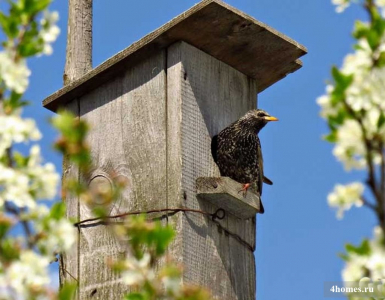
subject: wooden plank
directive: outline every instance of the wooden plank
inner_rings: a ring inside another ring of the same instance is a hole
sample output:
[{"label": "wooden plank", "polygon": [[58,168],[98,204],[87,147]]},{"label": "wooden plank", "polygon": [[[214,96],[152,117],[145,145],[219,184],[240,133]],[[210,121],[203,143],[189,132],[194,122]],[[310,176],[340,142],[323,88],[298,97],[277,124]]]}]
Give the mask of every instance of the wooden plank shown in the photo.
[{"label": "wooden plank", "polygon": [[197,196],[201,199],[209,202],[215,206],[224,209],[226,213],[230,213],[239,218],[246,219],[254,217],[260,210],[260,203],[259,196],[252,191],[251,190],[244,196],[241,190],[243,185],[227,177],[199,177],[196,182],[197,186]]},{"label": "wooden plank", "polygon": [[[231,268],[231,280],[236,295],[239,295],[239,299],[247,300],[250,299],[256,299],[256,265],[253,251],[247,248],[231,237],[229,240],[229,252]],[[254,250],[256,246],[256,223],[257,215],[252,218],[247,220],[241,220],[237,218],[233,218],[229,221],[228,226],[229,231],[236,234],[241,237],[241,239],[249,243]],[[256,102],[253,102],[253,97],[257,92],[257,83],[255,80],[249,79],[249,96],[243,96],[246,97],[244,106],[248,109],[256,108]],[[231,81],[229,86],[230,92],[230,97],[237,97],[236,89],[232,88],[235,81]],[[247,274],[246,276],[242,276],[242,274]],[[229,71],[235,72],[233,69]]]},{"label": "wooden plank", "polygon": [[[180,48],[174,45],[171,49],[167,49],[167,101],[166,105],[167,109],[167,146],[166,150],[167,160],[167,207],[182,207],[186,205],[185,202],[187,195],[182,188],[182,150],[181,135],[182,115],[181,111],[182,99],[181,95],[182,86],[180,78],[183,77],[183,73],[180,62],[181,58]],[[183,237],[183,218],[178,214],[168,218],[168,221],[178,233],[171,244],[169,250],[170,255],[176,263],[183,266]]]},{"label": "wooden plank", "polygon": [[[108,185],[111,180],[121,175],[128,183],[120,199],[110,207],[110,215],[136,210],[146,210],[166,207],[166,159],[165,72],[165,52],[160,52],[135,67],[127,70],[119,77],[107,82],[80,99],[80,112],[81,118],[87,121],[92,127],[87,139],[91,147],[94,170],[84,179],[92,185]],[[107,259],[120,257],[126,254],[127,248],[126,242],[118,240],[111,230],[111,226],[97,224],[93,226],[85,226],[81,228],[80,249],[80,299],[121,299],[128,290],[127,286],[121,283],[118,275],[113,272],[106,264]],[[92,216],[91,211],[92,205],[80,203],[80,218],[84,219]]]},{"label": "wooden plank", "polygon": [[[79,247],[79,242],[80,234],[79,232],[75,243],[71,249],[65,253],[61,254],[60,263],[59,275],[60,285],[65,283],[72,282],[78,283],[79,273],[78,263]],[[66,204],[66,217],[79,221],[79,201],[78,197],[73,195],[68,192],[63,200]],[[64,186],[68,181],[73,180],[79,180],[79,171],[76,165],[75,165],[69,161],[68,157],[63,157],[63,165],[62,186]],[[78,99],[75,100],[67,104],[65,109],[70,112],[74,114],[79,119],[79,114]]]},{"label": "wooden plank", "polygon": [[59,90],[45,99],[43,105],[54,112],[61,106],[75,98],[83,95],[146,58],[178,41],[184,41],[229,65],[254,79],[258,82],[258,92],[262,91],[272,84],[301,67],[301,63],[297,59],[307,52],[305,47],[261,22],[219,0],[203,0],[185,12],[109,59],[77,80]]},{"label": "wooden plank", "polygon": [[[168,178],[168,191],[169,207],[184,206],[213,213],[217,208],[209,203],[198,199],[196,193],[196,177],[219,177],[219,171],[211,156],[211,137],[240,117],[251,108],[255,107],[256,97],[255,81],[225,64],[190,45],[181,42],[173,45],[168,49],[167,80],[168,84],[167,103]],[[216,299],[255,299],[255,281],[252,285],[254,289],[244,285],[255,279],[255,274],[241,273],[235,264],[240,264],[249,272],[256,272],[245,265],[254,265],[254,257],[249,255],[250,250],[243,245],[236,248],[238,258],[231,249],[231,244],[239,242],[228,235],[209,219],[200,215],[188,213],[176,216],[175,222],[181,231],[177,250],[172,251],[183,263],[185,269],[184,281],[205,286],[211,290]],[[220,223],[225,228],[231,228],[236,232],[254,232],[255,222],[241,220],[229,214]],[[244,234],[245,242],[254,245],[256,235]],[[183,254],[179,252],[182,248]]]}]

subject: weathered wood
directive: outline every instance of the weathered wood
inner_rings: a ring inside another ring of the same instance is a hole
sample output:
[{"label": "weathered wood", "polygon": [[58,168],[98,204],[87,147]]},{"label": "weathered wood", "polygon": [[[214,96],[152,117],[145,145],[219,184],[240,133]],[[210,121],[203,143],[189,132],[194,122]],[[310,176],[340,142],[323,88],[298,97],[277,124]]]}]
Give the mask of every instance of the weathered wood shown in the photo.
[{"label": "weathered wood", "polygon": [[67,32],[67,41],[66,58],[65,69],[63,77],[64,84],[67,85],[78,79],[92,69],[92,4],[93,0],[69,0],[69,8]]},{"label": "weathered wood", "polygon": [[226,213],[230,213],[239,218],[246,219],[254,217],[260,210],[260,201],[259,196],[249,189],[245,197],[241,189],[243,185],[227,177],[199,177],[196,182],[197,186],[197,196],[201,199],[209,202],[215,206],[224,209]]},{"label": "weathered wood", "polygon": [[[89,183],[91,189],[101,185],[108,186],[116,177],[123,177],[128,184],[121,196],[109,209],[111,215],[134,210],[146,210],[150,208],[163,208],[167,206],[166,199],[166,92],[165,55],[164,51],[149,58],[134,68],[128,69],[119,77],[105,83],[98,88],[79,99],[79,112],[80,118],[88,122],[92,128],[86,140],[90,146],[93,164],[93,170],[79,179]],[[120,280],[107,264],[107,260],[124,256],[127,252],[127,242],[118,240],[109,226],[99,223],[80,227],[80,237],[78,257],[78,261],[70,261],[79,282],[79,299],[121,299],[128,289]],[[92,217],[92,207],[102,203],[86,203],[75,201],[69,201],[69,212],[79,207],[79,216],[81,220]]]},{"label": "weathered wood", "polygon": [[[94,69],[81,78],[64,87],[44,100],[43,105],[47,108],[54,111],[73,99],[81,96],[134,65],[139,61],[152,55],[178,41],[182,40],[200,49],[254,79],[258,82],[258,92],[262,91],[272,84],[301,67],[301,63],[297,59],[306,53],[306,48],[277,31],[219,0],[203,0],[190,9],[117,54]],[[75,0],[79,1],[91,1],[89,0]]]},{"label": "weathered wood", "polygon": [[[197,196],[196,181],[197,177],[219,177],[219,171],[211,155],[211,137],[255,106],[257,93],[255,81],[227,65],[184,42],[179,42],[168,48],[167,67],[167,153],[168,207],[183,206],[213,213],[217,208],[208,202],[199,200]],[[185,269],[184,281],[205,286],[211,290],[216,299],[239,299],[248,300],[255,299],[255,265],[253,253],[245,246],[219,229],[217,225],[207,218],[197,214],[186,213],[175,216],[170,221],[178,228],[178,237],[170,252],[174,258],[183,263]],[[255,218],[243,221],[229,213],[224,219],[219,221],[224,227],[241,236],[248,244],[255,245]]]},{"label": "weathered wood", "polygon": [[[73,282],[78,283],[77,279],[79,278],[78,268],[79,240],[80,236],[78,233],[76,241],[72,248],[68,251],[62,254],[60,260],[59,276],[60,284],[61,285],[68,282]],[[62,201],[65,201],[67,210],[66,211],[66,217],[75,220],[75,222],[79,220],[79,201],[78,197],[72,194],[67,193]],[[76,165],[72,164],[67,157],[63,157],[63,165],[62,186],[65,186],[68,181],[73,180],[79,180],[79,171]],[[66,110],[74,114],[77,119],[79,116],[78,99],[75,99],[66,106]]]},{"label": "weathered wood", "polygon": [[[67,32],[67,38],[66,61],[63,79],[65,85],[79,78],[92,68],[92,0],[69,0],[69,12]],[[60,261],[59,280],[61,285],[65,282],[74,282],[79,283],[79,249],[80,231],[79,233],[76,242],[71,250],[66,253],[62,254]],[[67,206],[66,217],[78,221],[80,217],[79,204],[79,199],[73,195],[67,194],[64,200]],[[68,180],[80,180],[78,168],[70,162],[68,158],[64,156],[63,161],[63,171],[62,184],[65,185]],[[68,111],[72,112],[79,119],[79,99],[74,99],[63,107]],[[79,298],[79,292],[76,297]]]}]

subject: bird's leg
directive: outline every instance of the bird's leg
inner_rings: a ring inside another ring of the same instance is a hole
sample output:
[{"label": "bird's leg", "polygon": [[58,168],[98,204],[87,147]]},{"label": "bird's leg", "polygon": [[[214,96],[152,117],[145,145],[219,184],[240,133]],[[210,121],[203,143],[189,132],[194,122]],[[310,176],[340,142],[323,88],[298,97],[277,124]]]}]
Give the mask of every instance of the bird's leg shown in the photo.
[{"label": "bird's leg", "polygon": [[242,192],[243,192],[243,196],[246,197],[248,188],[249,188],[251,184],[249,183],[245,183],[247,184],[243,184],[242,188],[239,192],[239,193]]}]

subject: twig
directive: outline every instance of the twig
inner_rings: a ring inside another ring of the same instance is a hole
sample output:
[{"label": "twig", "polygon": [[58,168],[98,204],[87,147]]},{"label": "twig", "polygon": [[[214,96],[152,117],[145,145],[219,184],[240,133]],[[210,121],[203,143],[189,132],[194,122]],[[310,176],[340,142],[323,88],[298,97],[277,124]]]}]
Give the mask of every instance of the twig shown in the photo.
[{"label": "twig", "polygon": [[371,203],[363,196],[361,196],[361,201],[363,202],[363,206],[364,205],[371,209],[376,213],[378,212],[378,208],[375,204]]},{"label": "twig", "polygon": [[[175,213],[183,211],[184,212],[193,212],[214,217],[219,219],[223,219],[224,218],[224,212],[223,208],[218,210],[213,214],[203,211],[194,209],[184,208],[167,208],[163,209],[158,209],[146,211],[138,211],[128,212],[116,215],[103,217],[99,217],[87,219],[74,223],[74,226],[77,227],[82,224],[91,222],[104,220],[107,219],[113,219],[120,218],[132,215],[147,214],[155,213],[160,212],[175,212]],[[222,211],[223,215],[221,217],[217,214]]]},{"label": "twig", "polygon": [[81,221],[74,224],[74,226],[78,227],[82,224],[90,222],[98,221],[102,221],[106,219],[113,219],[120,218],[132,215],[144,214],[148,214],[160,212],[171,212],[175,213],[180,212],[189,212],[198,213],[206,216],[211,217],[211,219],[218,227],[221,230],[225,233],[225,235],[229,236],[233,238],[252,252],[255,252],[255,247],[243,239],[242,237],[235,233],[230,231],[226,228],[222,226],[218,220],[221,220],[225,218],[225,211],[221,208],[217,209],[214,213],[210,213],[203,211],[194,209],[184,208],[164,208],[166,209],[161,209],[145,211],[136,211],[124,213],[112,216],[103,217],[87,219]]},{"label": "twig", "polygon": [[61,268],[71,277],[77,282],[79,281],[68,271],[63,267]]},{"label": "twig", "polygon": [[27,243],[29,248],[32,249],[34,245],[34,243],[32,239],[33,235],[29,225],[28,221],[20,219],[20,210],[14,207],[10,206],[11,205],[7,202],[5,202],[5,210],[10,213],[14,215],[21,224],[27,237]]}]

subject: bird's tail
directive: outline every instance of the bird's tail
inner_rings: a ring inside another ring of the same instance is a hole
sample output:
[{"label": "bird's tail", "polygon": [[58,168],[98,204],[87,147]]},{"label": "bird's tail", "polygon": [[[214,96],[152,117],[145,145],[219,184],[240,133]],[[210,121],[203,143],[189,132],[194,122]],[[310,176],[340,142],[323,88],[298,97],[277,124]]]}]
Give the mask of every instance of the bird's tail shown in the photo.
[{"label": "bird's tail", "polygon": [[260,201],[260,209],[259,213],[262,214],[264,214],[265,211],[264,208],[261,198]]}]

